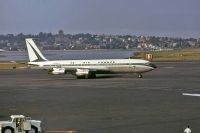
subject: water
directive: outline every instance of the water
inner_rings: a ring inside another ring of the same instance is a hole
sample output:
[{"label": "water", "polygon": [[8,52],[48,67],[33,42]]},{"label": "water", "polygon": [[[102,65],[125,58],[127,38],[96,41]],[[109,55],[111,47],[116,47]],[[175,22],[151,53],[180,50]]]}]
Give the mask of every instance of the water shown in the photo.
[{"label": "water", "polygon": [[[81,50],[79,51],[43,51],[45,57],[50,60],[60,60],[75,59],[73,60],[80,59],[120,59],[127,58],[134,55],[134,51],[132,50],[85,50],[81,51]],[[26,51],[7,51],[3,52],[0,52],[0,61],[28,61],[28,55]]]}]

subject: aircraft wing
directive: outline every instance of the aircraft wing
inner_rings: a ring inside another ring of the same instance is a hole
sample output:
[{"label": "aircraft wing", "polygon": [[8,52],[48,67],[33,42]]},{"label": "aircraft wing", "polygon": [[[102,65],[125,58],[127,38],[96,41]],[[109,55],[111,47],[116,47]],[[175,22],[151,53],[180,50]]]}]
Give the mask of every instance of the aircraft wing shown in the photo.
[{"label": "aircraft wing", "polygon": [[186,93],[182,93],[182,95],[189,96],[193,96],[200,97],[200,94],[196,94]]}]

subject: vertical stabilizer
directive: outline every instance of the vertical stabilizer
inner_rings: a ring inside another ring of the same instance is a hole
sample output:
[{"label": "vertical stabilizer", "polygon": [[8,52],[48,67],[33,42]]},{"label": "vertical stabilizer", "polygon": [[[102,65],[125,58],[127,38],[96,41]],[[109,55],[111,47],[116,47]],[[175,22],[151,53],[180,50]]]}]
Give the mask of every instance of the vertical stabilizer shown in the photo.
[{"label": "vertical stabilizer", "polygon": [[26,40],[26,44],[29,58],[30,62],[36,62],[43,61],[47,61],[47,60],[43,55],[34,42],[32,38],[26,38],[28,39],[24,39]]}]

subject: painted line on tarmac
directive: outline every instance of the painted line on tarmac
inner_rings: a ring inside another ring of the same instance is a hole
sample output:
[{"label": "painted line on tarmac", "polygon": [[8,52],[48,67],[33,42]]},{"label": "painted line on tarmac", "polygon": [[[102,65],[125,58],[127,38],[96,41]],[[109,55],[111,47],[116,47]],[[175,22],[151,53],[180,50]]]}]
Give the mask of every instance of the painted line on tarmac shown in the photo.
[{"label": "painted line on tarmac", "polygon": [[194,94],[196,93],[182,93],[182,95],[187,96],[193,96],[200,97],[200,94],[198,93]]}]

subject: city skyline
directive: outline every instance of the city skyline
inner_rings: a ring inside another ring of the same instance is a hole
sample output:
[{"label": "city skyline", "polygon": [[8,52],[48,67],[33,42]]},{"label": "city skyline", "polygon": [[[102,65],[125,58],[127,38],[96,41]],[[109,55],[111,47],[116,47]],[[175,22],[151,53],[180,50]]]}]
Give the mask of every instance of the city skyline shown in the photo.
[{"label": "city skyline", "polygon": [[37,34],[40,32],[49,32],[55,34],[61,29],[67,34],[89,33],[92,34],[106,34],[123,35],[128,34],[133,35],[156,36],[178,37],[189,38],[200,38],[200,18],[198,17],[200,14],[200,10],[198,7],[200,1],[196,0],[147,0],[106,0],[60,0],[14,0],[0,0],[0,34],[17,34],[21,33],[28,34]]}]

